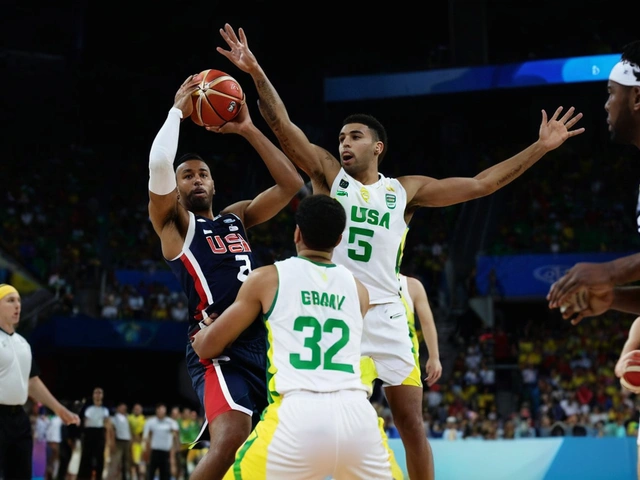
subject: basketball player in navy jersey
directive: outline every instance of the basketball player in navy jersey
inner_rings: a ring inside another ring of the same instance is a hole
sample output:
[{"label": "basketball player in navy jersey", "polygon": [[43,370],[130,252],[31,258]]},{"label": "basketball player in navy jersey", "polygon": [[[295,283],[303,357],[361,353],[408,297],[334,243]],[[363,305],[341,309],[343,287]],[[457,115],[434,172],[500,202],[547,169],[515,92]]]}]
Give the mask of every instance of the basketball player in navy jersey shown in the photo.
[{"label": "basketball player in navy jersey", "polygon": [[[568,308],[562,310],[563,319],[570,319],[574,325],[586,317],[598,316],[609,310],[613,310],[640,315],[640,286],[628,285],[640,279],[640,253],[605,262],[599,263],[580,262],[575,265],[562,277],[552,285],[547,296],[549,308],[554,309],[568,304]],[[609,76],[608,87],[609,96],[604,106],[612,142],[634,145],[640,150],[640,39],[625,46],[620,60],[612,69]],[[575,311],[571,301],[572,295],[584,286],[589,290],[589,306],[581,311]]]},{"label": "basketball player in navy jersey", "polygon": [[[190,338],[233,303],[240,287],[254,267],[253,253],[247,239],[246,229],[269,220],[286,206],[303,185],[303,180],[289,160],[252,122],[247,107],[243,107],[236,118],[222,127],[211,127],[207,129],[219,133],[236,133],[248,140],[262,158],[276,183],[253,199],[234,203],[214,215],[212,205],[215,188],[209,167],[197,154],[187,154],[181,157],[175,171],[173,165],[177,150],[181,120],[189,117],[192,111],[191,96],[201,79],[199,74],[188,77],[176,93],[174,103],[151,148],[149,162],[149,214],[154,229],[160,238],[163,256],[180,282],[189,301],[190,317]],[[210,438],[210,448],[191,475],[192,480],[221,478],[233,463],[236,451],[247,438],[267,403],[266,370],[266,337],[263,323],[259,319],[216,359],[201,361],[187,341],[187,365],[193,386],[203,405]]]}]

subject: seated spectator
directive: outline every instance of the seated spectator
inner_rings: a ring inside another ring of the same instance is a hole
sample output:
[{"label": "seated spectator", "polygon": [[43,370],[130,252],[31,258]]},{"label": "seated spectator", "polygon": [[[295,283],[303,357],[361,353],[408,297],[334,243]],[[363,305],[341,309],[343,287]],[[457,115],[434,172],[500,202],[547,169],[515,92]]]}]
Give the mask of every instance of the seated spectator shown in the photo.
[{"label": "seated spectator", "polygon": [[170,313],[170,319],[174,321],[178,321],[180,322],[188,320],[188,314],[189,314],[187,306],[183,300],[178,300],[175,304],[171,306]]}]

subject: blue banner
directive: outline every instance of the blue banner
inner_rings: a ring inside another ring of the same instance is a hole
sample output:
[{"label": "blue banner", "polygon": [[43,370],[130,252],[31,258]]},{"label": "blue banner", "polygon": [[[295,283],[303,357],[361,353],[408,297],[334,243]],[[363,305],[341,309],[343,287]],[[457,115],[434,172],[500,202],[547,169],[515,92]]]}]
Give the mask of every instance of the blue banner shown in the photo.
[{"label": "blue banner", "polygon": [[456,68],[389,74],[365,75],[326,78],[324,82],[324,102],[334,102],[375,99],[439,94],[569,83],[591,82],[598,81],[606,82],[613,66],[620,60],[621,54],[612,54],[530,61],[513,64]]},{"label": "blue banner", "polygon": [[476,270],[476,286],[480,295],[487,295],[492,291],[496,296],[508,298],[513,297],[545,297],[553,283],[565,274],[567,270],[577,263],[582,262],[601,263],[629,255],[629,253],[608,253],[572,254],[541,254],[519,255],[481,256],[477,259]]}]

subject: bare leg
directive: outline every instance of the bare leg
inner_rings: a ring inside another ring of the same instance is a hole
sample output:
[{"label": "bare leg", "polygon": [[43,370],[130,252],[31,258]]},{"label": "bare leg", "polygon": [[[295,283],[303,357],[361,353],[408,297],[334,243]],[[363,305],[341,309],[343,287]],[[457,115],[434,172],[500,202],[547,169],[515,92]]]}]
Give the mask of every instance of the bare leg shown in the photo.
[{"label": "bare leg", "polygon": [[224,413],[215,418],[209,425],[210,441],[210,446],[206,454],[198,463],[189,480],[221,480],[225,474],[233,464],[236,452],[240,448],[251,432],[251,416],[241,412],[232,410]]},{"label": "bare leg", "polygon": [[433,480],[435,476],[433,454],[425,433],[422,414],[423,394],[423,389],[416,386],[403,385],[385,387],[385,392],[391,411],[394,423],[398,430],[405,449],[408,475],[411,480]]}]

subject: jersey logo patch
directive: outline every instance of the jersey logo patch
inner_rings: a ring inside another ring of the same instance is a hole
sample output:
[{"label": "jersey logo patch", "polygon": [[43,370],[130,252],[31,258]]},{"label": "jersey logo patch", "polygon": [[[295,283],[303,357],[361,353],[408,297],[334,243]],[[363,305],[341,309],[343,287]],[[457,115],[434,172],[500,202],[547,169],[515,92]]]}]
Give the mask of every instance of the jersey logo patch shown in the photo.
[{"label": "jersey logo patch", "polygon": [[395,209],[396,205],[396,195],[392,194],[385,194],[385,198],[386,204],[389,209]]},{"label": "jersey logo patch", "polygon": [[370,195],[368,191],[365,187],[361,187],[360,192],[360,193],[362,197],[365,202],[369,203]]},{"label": "jersey logo patch", "polygon": [[347,180],[343,179],[341,179],[339,185],[340,188],[345,189],[349,186],[349,182]]},{"label": "jersey logo patch", "polygon": [[223,222],[228,224],[229,223],[234,223],[236,220],[233,218],[225,218],[223,221]]}]

